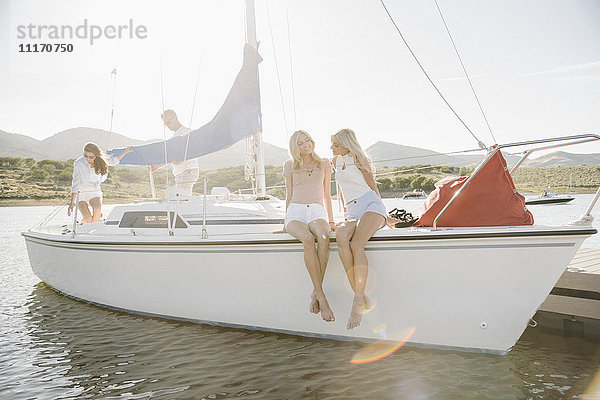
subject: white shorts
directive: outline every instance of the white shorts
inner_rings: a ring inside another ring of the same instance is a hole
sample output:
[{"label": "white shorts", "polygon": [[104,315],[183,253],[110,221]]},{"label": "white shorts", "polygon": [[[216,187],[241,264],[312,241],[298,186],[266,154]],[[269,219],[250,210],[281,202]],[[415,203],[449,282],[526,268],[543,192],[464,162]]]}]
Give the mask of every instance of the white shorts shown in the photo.
[{"label": "white shorts", "polygon": [[366,212],[373,212],[382,215],[387,221],[387,212],[385,206],[380,198],[375,191],[372,190],[355,199],[347,203],[347,211],[344,216],[350,221],[360,220]]},{"label": "white shorts", "polygon": [[311,204],[306,204],[290,203],[286,212],[284,226],[288,227],[287,226],[289,222],[294,221],[298,221],[302,222],[307,225],[310,223],[319,219],[323,219],[326,223],[328,217],[325,209],[323,205],[315,203]]},{"label": "white shorts", "polygon": [[79,200],[77,201],[84,202],[88,202],[92,199],[95,198],[99,198],[101,202],[102,200],[102,191],[100,190],[92,190],[88,191],[81,191],[79,194]]}]

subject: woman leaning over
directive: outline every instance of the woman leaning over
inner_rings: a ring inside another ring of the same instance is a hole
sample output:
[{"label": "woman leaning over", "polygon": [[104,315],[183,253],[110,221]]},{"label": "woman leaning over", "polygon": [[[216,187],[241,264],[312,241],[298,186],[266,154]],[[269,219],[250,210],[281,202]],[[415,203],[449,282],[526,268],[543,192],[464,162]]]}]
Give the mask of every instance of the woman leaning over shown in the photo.
[{"label": "woman leaning over", "polygon": [[[330,184],[331,180],[331,167],[327,159],[321,159],[314,151],[314,141],[306,131],[298,130],[292,135],[289,141],[289,148],[292,159],[285,161],[283,170],[286,186],[286,205],[285,230],[302,242],[304,246],[304,261],[313,285],[313,291],[311,296],[310,311],[315,314],[321,313],[322,319],[327,322],[333,322],[335,318],[324,293],[322,285],[328,260],[329,248],[329,233],[335,227],[331,202]],[[315,250],[315,237],[317,241],[317,246]]]},{"label": "woman leaning over", "polygon": [[[100,185],[106,179],[108,171],[108,166],[118,164],[121,159],[128,153],[132,151],[129,146],[120,156],[104,156],[97,145],[93,143],[87,143],[84,147],[83,152],[83,156],[77,159],[73,165],[73,173],[71,193],[71,200],[67,215],[71,215],[77,196],[79,192],[78,208],[83,217],[83,222],[98,222],[101,216],[102,196]],[[93,208],[91,213],[89,207]],[[108,157],[106,161],[104,157]]]},{"label": "woman leaning over", "polygon": [[378,229],[385,226],[387,213],[379,194],[369,160],[359,144],[353,131],[349,129],[343,129],[332,136],[332,143],[331,148],[334,156],[333,161],[337,182],[341,189],[343,202],[345,206],[345,222],[336,230],[336,238],[340,258],[344,266],[348,278],[354,292],[353,304],[346,329],[352,329],[360,325],[363,311],[369,307],[365,293],[368,271],[368,263],[365,251],[365,247],[368,241]]}]

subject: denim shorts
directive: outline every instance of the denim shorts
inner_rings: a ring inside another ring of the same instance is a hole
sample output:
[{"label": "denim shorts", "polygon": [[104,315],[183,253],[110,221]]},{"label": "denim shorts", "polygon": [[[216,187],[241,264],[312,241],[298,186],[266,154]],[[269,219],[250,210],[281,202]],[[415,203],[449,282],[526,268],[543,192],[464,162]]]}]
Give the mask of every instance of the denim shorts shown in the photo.
[{"label": "denim shorts", "polygon": [[354,221],[358,220],[367,212],[373,212],[382,215],[387,221],[387,212],[381,198],[377,195],[375,191],[371,190],[358,198],[347,203],[347,210],[344,216],[350,221]]},{"label": "denim shorts", "polygon": [[328,216],[326,211],[323,205],[317,203],[309,204],[290,203],[286,212],[284,225],[287,226],[289,222],[294,220],[302,222],[307,225],[312,222],[321,219],[327,221]]}]

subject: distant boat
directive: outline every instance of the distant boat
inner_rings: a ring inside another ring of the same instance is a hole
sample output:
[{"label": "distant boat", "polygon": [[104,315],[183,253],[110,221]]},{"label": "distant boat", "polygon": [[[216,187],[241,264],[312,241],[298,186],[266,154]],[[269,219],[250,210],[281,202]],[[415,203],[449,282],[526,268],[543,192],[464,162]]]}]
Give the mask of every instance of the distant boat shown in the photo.
[{"label": "distant boat", "polygon": [[539,196],[532,198],[527,199],[525,203],[527,205],[552,204],[562,204],[567,203],[573,200],[575,196],[565,195],[560,195],[555,192],[551,190],[544,190]]},{"label": "distant boat", "polygon": [[412,192],[408,192],[403,195],[402,199],[423,199],[427,198],[427,195],[423,190],[419,189],[414,189]]}]

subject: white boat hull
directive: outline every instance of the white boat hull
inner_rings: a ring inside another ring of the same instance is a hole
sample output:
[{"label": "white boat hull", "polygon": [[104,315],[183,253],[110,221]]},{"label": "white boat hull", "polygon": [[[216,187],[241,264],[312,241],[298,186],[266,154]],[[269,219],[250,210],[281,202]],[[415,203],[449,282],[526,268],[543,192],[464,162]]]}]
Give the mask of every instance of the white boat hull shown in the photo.
[{"label": "white boat hull", "polygon": [[414,332],[408,340],[410,344],[503,354],[510,350],[523,332],[528,322],[545,299],[586,237],[595,232],[592,228],[568,228],[560,232],[529,227],[461,228],[439,232],[392,229],[380,231],[367,247],[370,269],[367,292],[373,304],[373,309],[364,316],[361,326],[350,331],[345,328],[353,296],[333,242],[323,289],[337,318],[332,324],[307,311],[312,287],[303,262],[302,246],[287,235],[260,234],[251,242],[218,243],[207,240],[174,236],[146,241],[135,237],[119,243],[101,243],[32,232],[24,233],[33,271],[44,282],[67,295],[97,304],[133,312],[214,324],[350,340],[399,342],[405,340],[407,332],[414,328]]}]

